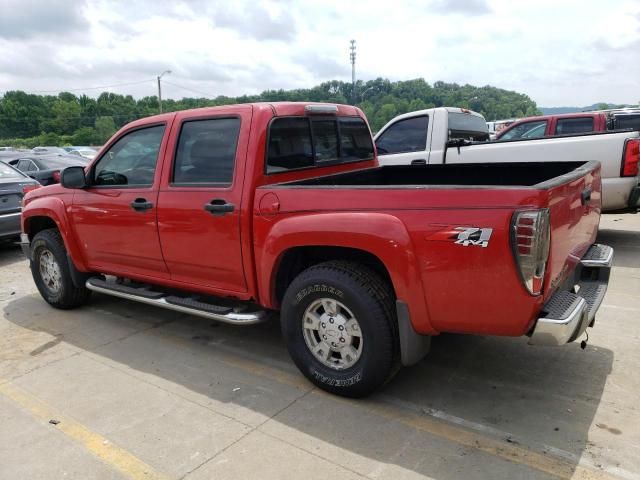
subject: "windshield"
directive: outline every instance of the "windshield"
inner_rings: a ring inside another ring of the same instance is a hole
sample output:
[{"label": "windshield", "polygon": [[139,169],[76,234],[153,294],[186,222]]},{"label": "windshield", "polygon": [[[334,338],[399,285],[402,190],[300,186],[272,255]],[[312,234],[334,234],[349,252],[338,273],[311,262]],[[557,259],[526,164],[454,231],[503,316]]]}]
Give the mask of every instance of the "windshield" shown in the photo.
[{"label": "windshield", "polygon": [[21,179],[25,177],[19,172],[5,163],[0,162],[0,179]]},{"label": "windshield", "polygon": [[449,139],[462,138],[477,141],[489,140],[489,130],[484,118],[480,116],[467,113],[448,112],[449,135]]}]

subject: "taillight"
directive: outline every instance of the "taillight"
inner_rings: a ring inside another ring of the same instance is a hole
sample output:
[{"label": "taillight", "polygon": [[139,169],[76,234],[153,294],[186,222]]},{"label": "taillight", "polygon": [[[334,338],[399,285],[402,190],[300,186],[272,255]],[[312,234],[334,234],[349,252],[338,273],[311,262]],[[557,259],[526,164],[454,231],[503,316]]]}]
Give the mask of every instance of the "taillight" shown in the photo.
[{"label": "taillight", "polygon": [[549,254],[550,242],[550,222],[548,209],[517,211],[512,218],[512,233],[511,238],[514,255],[523,282],[530,294],[535,295],[541,294],[546,266]]},{"label": "taillight", "polygon": [[621,177],[630,177],[637,176],[639,172],[640,150],[640,140],[636,139],[630,139],[626,141],[622,164],[621,173]]},{"label": "taillight", "polygon": [[26,184],[28,185],[23,185],[22,190],[23,196],[27,193],[40,187],[40,185],[38,184]]},{"label": "taillight", "polygon": [[56,183],[59,183],[60,181],[60,171],[54,171],[52,174],[53,181]]}]

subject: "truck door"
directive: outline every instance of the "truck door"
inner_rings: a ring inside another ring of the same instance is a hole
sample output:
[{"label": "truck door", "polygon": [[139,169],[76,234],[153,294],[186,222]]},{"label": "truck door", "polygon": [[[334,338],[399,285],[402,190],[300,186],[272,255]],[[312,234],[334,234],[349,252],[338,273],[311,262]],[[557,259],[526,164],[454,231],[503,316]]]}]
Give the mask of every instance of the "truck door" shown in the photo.
[{"label": "truck door", "polygon": [[420,164],[425,165],[429,163],[429,153],[427,150],[427,137],[429,122],[429,115],[422,115],[399,120],[388,127],[376,137],[376,144],[379,162],[383,165],[403,165]]},{"label": "truck door", "polygon": [[163,123],[130,130],[119,137],[96,162],[88,173],[91,184],[88,188],[74,191],[73,205],[69,214],[81,248],[89,266],[98,271],[108,273],[112,271],[122,274],[128,273],[154,277],[167,278],[168,273],[161,253],[157,230],[156,207],[160,173],[156,165],[166,143],[164,132],[170,127]]},{"label": "truck door", "polygon": [[[229,114],[220,113],[214,116],[194,118],[192,114],[177,114],[170,150],[171,160],[164,163],[169,167],[163,174],[163,181],[158,200],[159,235],[163,254],[172,280],[214,289],[221,293],[246,292],[247,288],[242,260],[241,221],[243,217],[242,193],[244,177],[244,170],[252,112],[251,106],[233,108]],[[252,214],[245,211],[244,216]]]}]

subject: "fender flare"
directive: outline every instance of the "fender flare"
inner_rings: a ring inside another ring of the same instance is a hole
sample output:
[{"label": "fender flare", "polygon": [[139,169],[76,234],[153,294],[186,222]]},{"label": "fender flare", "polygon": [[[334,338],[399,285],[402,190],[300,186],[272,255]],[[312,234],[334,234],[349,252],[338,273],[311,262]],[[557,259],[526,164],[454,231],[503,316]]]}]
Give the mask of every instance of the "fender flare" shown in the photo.
[{"label": "fender flare", "polygon": [[67,253],[69,260],[78,271],[83,272],[88,271],[84,258],[77,243],[66,214],[65,205],[61,199],[54,197],[41,197],[31,200],[22,212],[22,229],[24,233],[30,234],[29,220],[35,217],[45,217],[53,220],[61,234]]},{"label": "fender flare", "polygon": [[276,274],[285,252],[295,247],[344,247],[364,251],[378,258],[388,271],[397,298],[408,305],[412,325],[417,332],[424,335],[436,333],[430,323],[417,261],[411,239],[403,222],[392,214],[369,212],[340,212],[309,214],[285,218],[274,224],[264,240],[262,254],[258,261],[258,285],[262,304],[271,308],[275,307],[272,294],[275,290]]}]

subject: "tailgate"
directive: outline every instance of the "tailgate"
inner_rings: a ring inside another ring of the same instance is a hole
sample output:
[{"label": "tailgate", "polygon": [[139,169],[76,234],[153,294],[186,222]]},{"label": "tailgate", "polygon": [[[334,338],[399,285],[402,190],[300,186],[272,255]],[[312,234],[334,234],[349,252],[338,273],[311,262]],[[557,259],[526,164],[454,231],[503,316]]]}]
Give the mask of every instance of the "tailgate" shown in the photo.
[{"label": "tailgate", "polygon": [[598,228],[601,206],[601,187],[600,166],[599,162],[589,162],[574,171],[538,185],[547,189],[548,207],[550,211],[551,234],[549,259],[547,266],[547,276],[544,288],[545,299],[572,273],[589,247],[594,243]]}]

